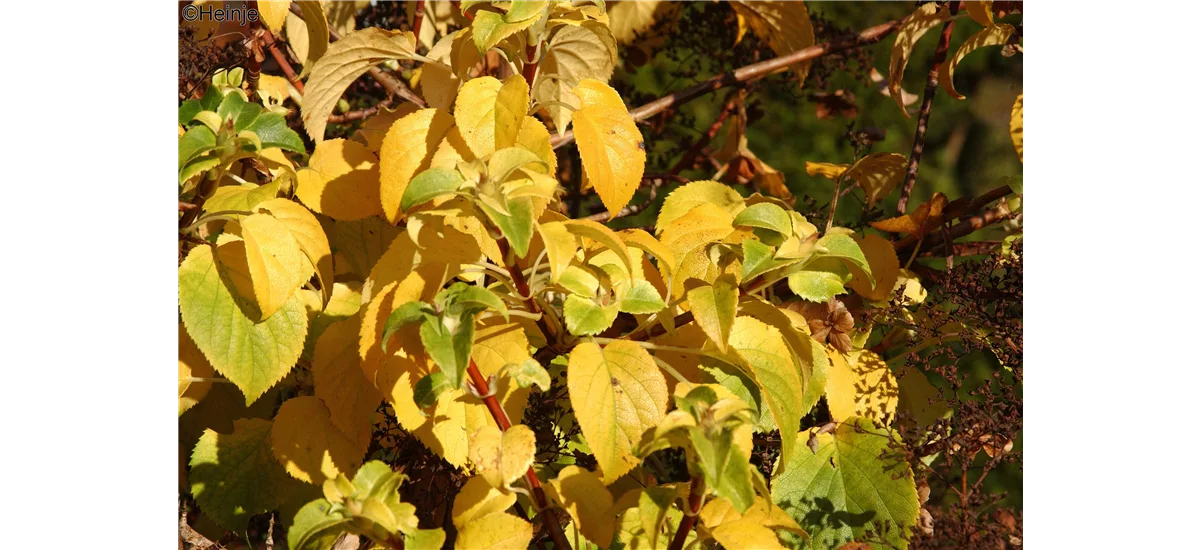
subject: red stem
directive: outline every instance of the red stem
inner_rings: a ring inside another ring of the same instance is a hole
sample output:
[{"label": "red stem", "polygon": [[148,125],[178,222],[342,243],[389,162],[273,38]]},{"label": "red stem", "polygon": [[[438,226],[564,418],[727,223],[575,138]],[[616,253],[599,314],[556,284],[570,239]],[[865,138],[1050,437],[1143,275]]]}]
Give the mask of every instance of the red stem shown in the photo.
[{"label": "red stem", "polygon": [[278,45],[273,34],[269,31],[264,31],[261,35],[261,40],[263,44],[267,46],[268,50],[271,54],[286,76],[299,93],[304,94],[304,85],[298,75],[290,64],[285,55],[279,50]]},{"label": "red stem", "polygon": [[418,0],[416,4],[414,19],[412,23],[412,31],[419,39],[424,14],[425,0]]},{"label": "red stem", "polygon": [[667,550],[681,550],[688,535],[693,529],[705,491],[703,477],[699,476],[693,476],[691,483],[691,488],[688,500],[688,513],[685,513],[679,527]]},{"label": "red stem", "polygon": [[532,60],[537,50],[533,45],[527,46],[526,56],[531,59],[531,61],[525,64],[522,70],[522,74],[531,90],[531,94],[538,63]]}]

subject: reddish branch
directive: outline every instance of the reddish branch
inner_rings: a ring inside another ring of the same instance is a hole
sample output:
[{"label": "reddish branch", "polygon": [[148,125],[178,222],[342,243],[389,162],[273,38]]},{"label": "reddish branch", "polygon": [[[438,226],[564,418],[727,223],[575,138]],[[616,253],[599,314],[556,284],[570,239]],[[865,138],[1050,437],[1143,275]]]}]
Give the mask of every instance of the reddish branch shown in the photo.
[{"label": "reddish branch", "polygon": [[411,29],[415,36],[419,38],[423,20],[425,4],[425,0],[418,0],[415,7],[414,17]]},{"label": "reddish branch", "polygon": [[287,78],[301,95],[304,93],[304,85],[299,76],[294,70],[284,54],[280,50],[277,42],[272,32],[268,30],[260,33],[259,38],[266,47],[282,70]]},{"label": "reddish branch", "polygon": [[667,550],[682,550],[688,534],[693,530],[705,492],[703,476],[694,476],[691,481],[691,488],[688,500],[688,509],[684,515],[679,527]]},{"label": "reddish branch", "polygon": [[944,215],[947,220],[957,217],[963,220],[944,231],[936,231],[929,234],[922,240],[910,235],[893,243],[898,256],[905,257],[911,254],[914,246],[920,246],[922,250],[937,250],[956,239],[970,234],[979,229],[1012,218],[1012,213],[1006,208],[994,208],[977,215],[971,215],[991,203],[1014,192],[1009,185],[1004,185],[988,192],[973,200],[960,199],[948,204]]},{"label": "reddish branch", "polygon": [[[531,466],[525,474],[525,479],[531,491],[544,525],[548,527],[551,537],[557,548],[570,548],[556,516],[552,510],[548,509],[548,502],[539,481]],[[494,395],[490,394],[488,382],[482,375],[472,358],[468,368],[468,373],[477,393],[483,396],[484,402],[495,421],[502,431],[506,431],[511,428],[511,423],[506,413]]]},{"label": "reddish branch", "polygon": [[[933,98],[937,89],[939,77],[939,70],[947,55],[955,19],[951,18],[944,23],[941,32],[930,70],[928,74],[922,102],[919,112],[917,128],[899,200],[897,206],[897,210],[900,215],[905,214],[908,201],[918,173],[919,163],[923,150]],[[956,14],[961,3],[957,0],[950,2],[949,8],[951,15]]]},{"label": "reddish branch", "polygon": [[328,119],[328,123],[333,124],[341,124],[367,118],[376,114],[382,109],[390,106],[393,101],[387,99],[372,107],[354,111],[350,111],[340,115],[330,115]]},{"label": "reddish branch", "polygon": [[[872,44],[881,40],[897,28],[900,21],[894,20],[889,22],[866,29],[849,39],[841,39],[813,46],[779,57],[745,66],[719,75],[685,90],[669,95],[636,108],[629,112],[634,121],[642,121],[677,105],[682,104],[719,89],[741,83],[756,80],[779,70],[801,62],[808,61],[828,54]],[[562,137],[554,136],[552,140],[553,147],[557,148],[574,141],[573,131],[568,131]]]},{"label": "reddish branch", "polygon": [[736,96],[729,99],[714,122],[709,127],[704,134],[701,135],[691,147],[670,170],[670,174],[679,174],[682,170],[690,168],[696,159],[715,136],[726,121],[736,104]]},{"label": "reddish branch", "polygon": [[522,74],[528,85],[532,90],[538,64],[533,58],[537,54],[537,49],[531,45],[527,45],[526,56],[530,61],[525,64],[522,71]]}]

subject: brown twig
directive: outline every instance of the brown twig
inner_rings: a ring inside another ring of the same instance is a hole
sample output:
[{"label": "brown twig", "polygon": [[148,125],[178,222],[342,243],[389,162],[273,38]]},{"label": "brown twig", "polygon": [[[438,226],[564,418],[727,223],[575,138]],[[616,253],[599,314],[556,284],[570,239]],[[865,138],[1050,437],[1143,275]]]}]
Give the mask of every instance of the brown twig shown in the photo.
[{"label": "brown twig", "polygon": [[[916,179],[920,160],[923,150],[933,97],[937,91],[939,70],[947,55],[955,19],[951,18],[944,23],[928,76],[918,117],[918,123],[908,164],[897,207],[899,214],[904,216],[910,195]],[[949,3],[949,8],[951,15],[956,14],[961,2],[956,0]]]},{"label": "brown twig", "polygon": [[418,0],[415,7],[414,18],[411,28],[412,32],[419,38],[423,21],[425,4],[425,0]]},{"label": "brown twig", "polygon": [[[531,466],[525,474],[525,479],[537,505],[539,515],[541,515],[543,524],[549,529],[551,537],[557,548],[571,548],[566,539],[559,524],[556,514],[548,508],[547,499],[539,481]],[[468,373],[477,393],[483,396],[483,401],[502,432],[511,428],[511,423],[506,413],[494,395],[490,395],[488,382],[482,375],[473,359],[469,362]]]},{"label": "brown twig", "polygon": [[280,50],[276,40],[272,32],[268,30],[264,30],[258,35],[258,39],[265,45],[287,78],[300,94],[304,94],[304,85],[299,76],[294,70],[284,54]]},{"label": "brown twig", "polygon": [[[427,106],[424,100],[413,92],[406,84],[386,73],[377,67],[373,66],[368,70],[368,74],[382,86],[389,93],[415,104],[420,108],[424,108]],[[335,41],[340,40],[341,36],[337,31],[331,28],[329,30],[330,41]],[[302,12],[297,4],[293,3],[290,7],[290,11],[303,19]]]},{"label": "brown twig", "polygon": [[[749,65],[721,74],[685,90],[663,97],[632,110],[629,114],[635,122],[645,120],[674,106],[682,104],[719,89],[739,83],[752,81],[767,76],[775,71],[804,61],[808,61],[828,54],[876,43],[888,35],[898,27],[900,20],[894,20],[864,30],[850,39],[840,39],[816,45],[782,56]],[[574,141],[573,131],[568,131],[562,137],[552,136],[553,147],[557,148]]]},{"label": "brown twig", "polygon": [[[980,215],[967,218],[962,222],[953,226],[945,232],[928,235],[926,240],[920,242],[920,249],[925,250],[933,250],[945,243],[947,239],[951,240],[962,237],[982,228],[1011,218],[1013,214],[1006,208],[994,208],[986,211]],[[906,257],[912,253],[910,246],[903,248],[897,247],[897,256]]]},{"label": "brown twig", "polygon": [[693,476],[691,483],[691,487],[688,499],[688,510],[686,510],[682,520],[667,550],[681,550],[688,535],[694,527],[705,492],[704,481],[703,476]]},{"label": "brown twig", "polygon": [[[262,24],[260,18],[255,18],[249,22],[249,28],[250,38],[247,44],[250,50],[250,54],[248,58],[245,73],[245,78],[247,86],[247,94],[253,96],[257,88],[262,63],[265,59],[261,46],[255,37],[261,30]],[[249,9],[258,10],[258,1],[252,0],[248,4]]]},{"label": "brown twig", "polygon": [[[1008,185],[1004,185],[991,190],[972,200],[957,199],[949,204],[944,211],[943,216],[949,220],[957,217],[975,213],[991,203],[1012,193],[1012,188]],[[949,237],[952,239],[960,237],[988,224],[995,223],[998,219],[988,221],[978,217],[972,218],[967,218],[968,223],[978,223],[983,224],[963,233],[955,233],[955,231],[964,231],[958,226],[952,227],[946,236],[936,235],[943,238]],[[909,236],[895,242],[894,246],[898,253],[905,250],[910,250],[920,239],[914,236]],[[922,245],[940,244],[946,241],[930,239]]]},{"label": "brown twig", "polygon": [[694,163],[695,159],[711,141],[726,121],[736,105],[736,96],[728,100],[718,116],[705,132],[693,144],[689,149],[669,171],[672,174],[678,174],[683,170],[691,167]]},{"label": "brown twig", "polygon": [[340,115],[330,115],[328,119],[328,123],[333,124],[342,124],[367,118],[376,115],[382,109],[390,107],[392,100],[386,99],[372,107],[353,111],[349,111]]},{"label": "brown twig", "polygon": [[599,222],[605,222],[610,220],[638,214],[651,206],[656,198],[658,190],[667,180],[678,181],[674,178],[666,177],[654,177],[648,174],[642,181],[651,181],[648,197],[642,203],[627,205],[610,218],[607,211],[599,212],[583,218],[589,220]]}]

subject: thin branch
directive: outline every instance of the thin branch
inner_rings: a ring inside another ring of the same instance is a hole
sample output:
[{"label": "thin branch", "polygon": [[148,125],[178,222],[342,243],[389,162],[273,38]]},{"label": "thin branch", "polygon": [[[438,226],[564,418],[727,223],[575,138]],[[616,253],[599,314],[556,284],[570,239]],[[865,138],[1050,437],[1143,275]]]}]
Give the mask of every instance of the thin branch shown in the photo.
[{"label": "thin branch", "polygon": [[[529,486],[543,523],[549,530],[551,537],[557,548],[570,548],[555,513],[548,506],[548,502],[539,480],[531,467],[525,472],[525,480]],[[488,382],[482,375],[473,359],[469,362],[468,373],[477,393],[483,396],[484,403],[501,430],[506,431],[511,428],[511,423],[506,413],[494,395],[490,395]]]},{"label": "thin branch", "polygon": [[691,167],[696,159],[715,136],[716,134],[724,124],[735,107],[737,98],[735,89],[735,95],[728,100],[718,116],[705,132],[693,144],[689,149],[670,170],[670,174],[678,174],[683,170]]},{"label": "thin branch", "polygon": [[[944,23],[928,76],[919,113],[917,127],[897,208],[900,215],[905,215],[908,201],[917,176],[920,160],[923,150],[933,98],[937,90],[939,70],[947,55],[955,18],[950,18]],[[956,0],[949,3],[949,8],[951,15],[957,14],[961,2]]]},{"label": "thin branch", "polygon": [[658,190],[667,180],[673,178],[662,178],[649,176],[643,178],[643,181],[650,180],[649,193],[645,201],[639,204],[632,204],[623,208],[610,218],[607,211],[599,212],[583,218],[589,220],[603,223],[610,220],[638,214],[651,206],[656,199]]},{"label": "thin branch", "polygon": [[[947,237],[952,240],[966,235],[980,228],[1003,220],[998,218],[1000,214],[998,210],[981,216],[965,217],[979,211],[989,204],[1014,192],[1009,185],[1003,185],[987,192],[979,197],[972,200],[966,199],[958,199],[948,204],[943,212],[943,217],[948,220],[963,216],[966,221],[951,228],[945,235],[939,234],[931,235],[921,247],[930,249],[944,243]],[[910,250],[920,239],[914,236],[909,236],[895,242],[894,246],[899,256],[903,251]]]},{"label": "thin branch", "polygon": [[[864,30],[850,39],[840,39],[816,45],[782,56],[749,65],[724,73],[685,90],[658,99],[630,111],[630,115],[635,122],[647,119],[672,107],[695,99],[713,91],[739,83],[752,81],[767,76],[775,71],[804,61],[808,61],[828,54],[872,44],[880,41],[899,26],[901,20],[894,20]],[[555,135],[552,139],[553,148],[558,148],[575,140],[572,130],[559,137]]]},{"label": "thin branch", "polygon": [[304,85],[299,76],[294,70],[284,54],[280,50],[273,34],[270,30],[265,30],[258,35],[258,39],[265,45],[287,78],[300,94],[304,94]]},{"label": "thin branch", "polygon": [[419,38],[421,31],[425,8],[425,0],[418,0],[415,7],[414,18],[411,28],[412,32]]},{"label": "thin branch", "polygon": [[682,550],[687,537],[694,527],[705,492],[704,481],[703,476],[693,476],[688,501],[688,510],[685,510],[683,518],[667,550]]},{"label": "thin branch", "polygon": [[376,115],[382,109],[390,107],[392,103],[391,99],[386,99],[381,102],[371,107],[353,111],[349,111],[340,115],[330,115],[328,119],[328,123],[333,124],[342,124],[367,118]]}]

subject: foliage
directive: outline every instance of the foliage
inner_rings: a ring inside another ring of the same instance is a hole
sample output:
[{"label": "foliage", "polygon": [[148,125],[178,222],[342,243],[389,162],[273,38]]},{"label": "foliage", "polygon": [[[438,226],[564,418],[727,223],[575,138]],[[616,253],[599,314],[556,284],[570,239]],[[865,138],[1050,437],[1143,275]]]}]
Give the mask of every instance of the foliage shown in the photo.
[{"label": "foliage", "polygon": [[[217,72],[203,92],[179,105],[179,412],[187,460],[182,490],[220,530],[249,534],[256,514],[273,513],[291,549],[329,549],[343,536],[366,537],[382,548],[671,547],[838,548],[853,542],[904,548],[932,533],[928,476],[948,463],[963,467],[962,507],[970,464],[982,449],[990,457],[977,482],[1013,455],[1014,432],[980,419],[979,388],[926,359],[972,349],[991,351],[1010,386],[1020,386],[1020,355],[994,350],[1014,345],[1009,315],[927,286],[950,280],[917,259],[933,240],[952,248],[953,220],[971,214],[971,202],[938,194],[886,220],[875,207],[899,192],[908,200],[910,156],[855,142],[853,159],[804,158],[807,172],[834,184],[829,214],[814,213],[748,145],[750,76],[738,81],[720,119],[667,176],[647,172],[663,142],[651,143],[612,75],[695,13],[733,18],[737,46],[788,56],[820,40],[807,6],[799,2],[731,2],[726,12],[661,3],[464,2],[415,4],[413,29],[355,28],[354,11],[314,2],[259,2],[267,34],[285,30],[302,73],[277,56],[287,79],[260,73],[260,65]],[[967,16],[983,26],[940,65],[940,83],[955,99],[954,71],[975,49],[1019,45],[1019,24],[996,22],[1012,9],[989,2],[925,3],[898,24],[885,89],[908,117],[902,79],[921,34]],[[418,446],[450,476],[437,523],[419,501],[425,465],[401,461],[396,435]],[[373,107],[356,133],[342,126],[352,115],[345,100],[367,73],[411,105]],[[992,271],[1020,272],[1019,197],[1001,205],[1011,231]],[[670,182],[647,227],[619,227],[647,194]],[[863,219],[847,228],[835,224],[837,196],[855,192],[863,196]],[[708,179],[680,178],[702,156],[721,165]],[[809,60],[786,67],[790,86],[803,87],[815,65]],[[1011,141],[1022,155],[1021,96],[1011,108]],[[705,147],[724,123],[729,126],[720,147]],[[1008,191],[1021,193],[1018,173]]]}]

